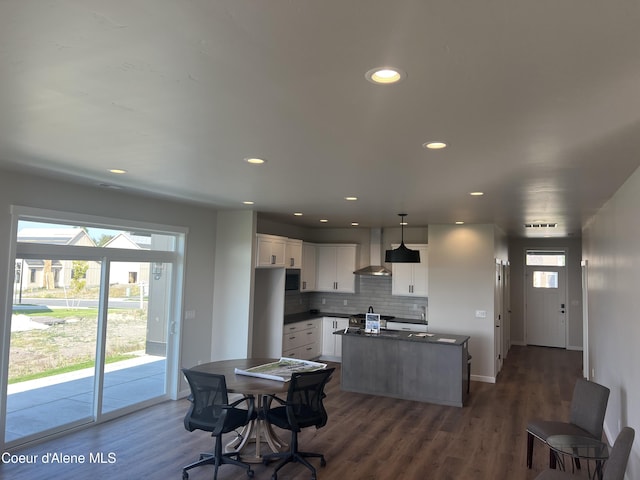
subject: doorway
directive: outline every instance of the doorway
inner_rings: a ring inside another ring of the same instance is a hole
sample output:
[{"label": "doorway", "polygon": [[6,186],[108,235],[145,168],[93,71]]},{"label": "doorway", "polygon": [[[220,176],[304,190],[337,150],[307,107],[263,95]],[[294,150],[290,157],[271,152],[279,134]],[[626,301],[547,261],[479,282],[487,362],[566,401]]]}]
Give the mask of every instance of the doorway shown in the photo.
[{"label": "doorway", "polygon": [[0,423],[4,430],[1,443],[6,447],[28,443],[64,430],[107,420],[170,397],[174,376],[177,338],[176,312],[180,305],[179,286],[184,234],[180,232],[145,230],[144,225],[105,228],[88,223],[53,222],[17,216],[16,220],[15,269],[12,299],[7,309],[11,319],[8,340],[2,353],[4,361],[0,377],[7,386],[0,413]]},{"label": "doorway", "polygon": [[567,297],[566,252],[562,250],[526,250],[525,287],[526,344],[533,345],[562,348],[566,348],[567,328]]}]

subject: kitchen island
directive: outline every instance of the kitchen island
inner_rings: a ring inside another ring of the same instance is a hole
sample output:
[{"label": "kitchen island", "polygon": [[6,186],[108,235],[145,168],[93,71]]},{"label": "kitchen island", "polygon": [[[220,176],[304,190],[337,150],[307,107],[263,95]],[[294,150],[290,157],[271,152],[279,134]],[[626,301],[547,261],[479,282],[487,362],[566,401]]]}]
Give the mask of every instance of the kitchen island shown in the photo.
[{"label": "kitchen island", "polygon": [[360,329],[339,330],[333,333],[342,336],[342,353],[341,386],[342,390],[445,405],[462,407],[467,395],[467,382],[468,336],[448,334],[419,334],[400,331],[382,330],[380,334],[366,334]]}]

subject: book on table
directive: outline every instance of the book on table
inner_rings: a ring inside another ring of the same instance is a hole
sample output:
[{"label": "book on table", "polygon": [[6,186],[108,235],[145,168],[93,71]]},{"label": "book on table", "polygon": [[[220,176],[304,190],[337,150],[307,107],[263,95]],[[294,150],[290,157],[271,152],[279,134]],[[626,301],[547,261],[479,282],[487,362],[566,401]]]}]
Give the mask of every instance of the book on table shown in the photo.
[{"label": "book on table", "polygon": [[291,377],[293,373],[306,372],[318,370],[326,368],[327,364],[312,361],[283,357],[280,360],[245,369],[236,368],[234,373],[238,374],[285,382],[290,381]]}]

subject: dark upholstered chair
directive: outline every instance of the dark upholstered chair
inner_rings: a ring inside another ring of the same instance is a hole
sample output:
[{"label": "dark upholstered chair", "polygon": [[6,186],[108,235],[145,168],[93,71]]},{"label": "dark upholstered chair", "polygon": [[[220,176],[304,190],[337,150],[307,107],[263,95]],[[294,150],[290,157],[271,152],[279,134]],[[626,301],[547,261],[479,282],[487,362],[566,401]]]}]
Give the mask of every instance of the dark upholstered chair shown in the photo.
[{"label": "dark upholstered chair", "polygon": [[[223,464],[233,464],[247,469],[247,476],[254,477],[249,464],[240,461],[238,452],[222,453],[222,434],[230,432],[247,424],[256,417],[253,397],[243,397],[230,404],[224,375],[211,374],[187,369],[182,369],[184,374],[190,386],[191,392],[191,405],[184,419],[185,428],[189,431],[200,430],[210,432],[215,439],[214,453],[201,453],[199,460],[183,468],[183,480],[188,479],[188,470],[204,465],[214,465],[214,478],[216,480],[219,466]],[[237,404],[248,401],[248,409],[236,408]]]},{"label": "dark upholstered chair", "polygon": [[[625,473],[628,460],[634,439],[635,431],[629,427],[624,427],[618,436],[612,448],[608,459],[605,464],[603,480],[624,480]],[[536,480],[569,480],[577,478],[571,474],[555,470],[549,469],[544,471],[536,477]]]},{"label": "dark upholstered chair", "polygon": [[[527,464],[528,468],[532,467],[534,436],[546,443],[548,437],[554,435],[580,435],[594,438],[600,440],[602,436],[603,423],[610,392],[608,388],[593,382],[581,378],[576,381],[573,393],[568,422],[541,420],[537,419],[530,421],[527,427]],[[549,461],[551,468],[555,468],[555,456],[550,453]],[[576,466],[580,468],[579,462],[576,458]]]},{"label": "dark upholstered chair", "polygon": [[[312,473],[311,478],[316,479],[316,469],[305,459],[309,457],[320,458],[321,466],[327,465],[322,454],[298,451],[298,433],[304,428],[314,426],[321,429],[327,422],[327,414],[323,404],[324,388],[335,369],[329,368],[312,372],[294,373],[291,379],[286,400],[281,399],[276,396],[266,396],[263,405],[263,413],[266,420],[272,424],[284,429],[291,431],[291,439],[288,452],[269,454],[262,457],[265,464],[274,459],[282,459],[276,467],[272,476],[272,480],[277,480],[277,473],[286,464],[292,462],[299,462],[306,466]],[[271,407],[272,400],[281,405]]]}]

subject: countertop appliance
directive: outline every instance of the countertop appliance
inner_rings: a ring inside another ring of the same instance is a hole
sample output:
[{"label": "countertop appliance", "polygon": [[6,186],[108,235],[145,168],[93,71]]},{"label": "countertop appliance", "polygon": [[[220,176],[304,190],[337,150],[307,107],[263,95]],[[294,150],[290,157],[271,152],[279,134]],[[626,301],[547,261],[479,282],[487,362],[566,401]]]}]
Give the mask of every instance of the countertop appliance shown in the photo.
[{"label": "countertop appliance", "polygon": [[[349,326],[351,327],[364,328],[366,315],[364,312],[359,314],[354,314],[349,317]],[[397,317],[389,315],[380,315],[380,329],[386,329],[387,325],[387,321],[392,320]]]},{"label": "countertop appliance", "polygon": [[301,277],[301,269],[285,269],[285,294],[293,294],[300,293]]}]

